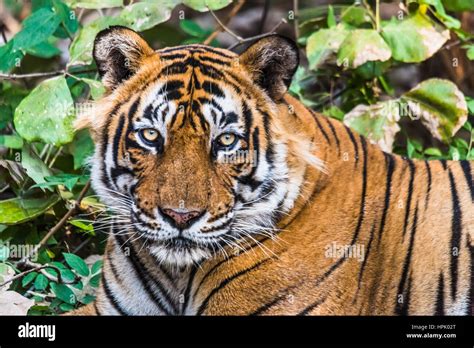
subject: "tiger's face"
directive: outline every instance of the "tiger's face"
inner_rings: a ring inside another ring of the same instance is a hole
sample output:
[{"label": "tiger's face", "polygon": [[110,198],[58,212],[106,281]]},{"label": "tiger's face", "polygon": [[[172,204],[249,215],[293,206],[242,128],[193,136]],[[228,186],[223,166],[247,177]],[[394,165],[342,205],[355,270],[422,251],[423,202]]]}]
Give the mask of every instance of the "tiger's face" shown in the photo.
[{"label": "tiger's face", "polygon": [[286,158],[288,150],[285,142],[273,133],[273,120],[276,116],[276,105],[285,93],[298,63],[298,51],[293,42],[278,36],[268,37],[254,44],[240,55],[227,50],[200,45],[189,45],[154,51],[134,32],[124,27],[113,27],[100,33],[95,40],[94,57],[108,94],[100,103],[100,115],[96,114],[91,122],[96,149],[92,170],[93,187],[102,198],[116,212],[118,221],[140,238],[146,241],[150,251],[160,262],[180,266],[200,262],[227,246],[237,246],[242,238],[269,234],[276,219],[291,208],[298,194],[298,183],[292,182]]}]

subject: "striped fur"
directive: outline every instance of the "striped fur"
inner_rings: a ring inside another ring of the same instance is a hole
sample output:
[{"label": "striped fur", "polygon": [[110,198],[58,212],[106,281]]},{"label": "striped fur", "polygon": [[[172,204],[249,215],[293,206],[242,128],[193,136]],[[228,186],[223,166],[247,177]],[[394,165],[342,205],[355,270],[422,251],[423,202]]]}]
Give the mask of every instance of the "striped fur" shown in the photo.
[{"label": "striped fur", "polygon": [[[90,127],[96,144],[92,173],[93,187],[116,215],[104,258],[103,278],[96,302],[72,314],[133,315],[429,315],[470,315],[473,298],[474,203],[473,162],[416,161],[385,153],[340,123],[309,111],[297,100],[285,93],[292,73],[295,56],[289,43],[277,37],[264,38],[239,57],[230,51],[198,45],[175,47],[154,52],[129,29],[116,28],[107,32],[115,40],[99,40],[98,45],[114,42],[114,47],[100,47],[99,65],[107,61],[105,72],[109,94],[99,104],[94,115],[77,120],[79,127]],[[238,146],[254,156],[241,163],[228,163],[218,160],[222,153],[213,151],[212,139],[227,126],[241,136]],[[184,207],[204,210],[205,214],[188,228],[178,231],[161,216],[158,207]],[[137,138],[136,129],[141,126],[156,128],[163,138],[163,143],[151,148]],[[362,258],[327,254],[331,245],[359,247],[363,252]],[[132,45],[134,71],[115,71],[107,56],[119,62],[127,58],[127,45]]]}]

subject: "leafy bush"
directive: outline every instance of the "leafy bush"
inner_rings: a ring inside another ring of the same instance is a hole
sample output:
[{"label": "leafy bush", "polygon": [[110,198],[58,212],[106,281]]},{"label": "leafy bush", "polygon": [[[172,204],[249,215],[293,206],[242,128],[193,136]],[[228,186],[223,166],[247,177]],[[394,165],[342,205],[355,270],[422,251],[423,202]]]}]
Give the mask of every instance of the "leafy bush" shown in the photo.
[{"label": "leafy bush", "polygon": [[[0,47],[0,227],[0,285],[0,313],[40,315],[62,313],[93,301],[100,277],[101,260],[107,229],[107,210],[89,188],[88,157],[93,153],[93,144],[87,130],[75,132],[72,125],[76,114],[102,96],[104,91],[91,55],[94,37],[99,31],[111,25],[125,25],[143,33],[147,37],[161,37],[165,45],[207,42],[219,46],[213,31],[182,15],[184,10],[179,11],[179,24],[170,24],[169,20],[174,7],[202,12],[226,7],[232,0],[148,0],[124,4],[124,0],[33,0],[31,6],[12,0],[4,0],[4,6],[13,18],[23,18],[20,30]],[[306,105],[344,122],[384,148],[414,158],[474,159],[474,130],[467,117],[474,112],[474,100],[466,97],[453,82],[433,77],[396,95],[390,73],[409,64],[419,64],[428,60],[445,47],[449,37],[456,36],[469,59],[474,59],[473,35],[462,30],[455,11],[474,10],[473,1],[409,0],[401,2],[400,13],[389,20],[380,20],[380,1],[371,2],[357,1],[351,5],[320,6],[297,11],[298,38],[298,42],[306,52],[308,63],[297,70],[291,89]],[[427,128],[435,141],[427,147],[421,140],[407,135],[402,125],[405,119],[414,119]],[[295,13],[294,8],[285,19],[292,21]]]}]

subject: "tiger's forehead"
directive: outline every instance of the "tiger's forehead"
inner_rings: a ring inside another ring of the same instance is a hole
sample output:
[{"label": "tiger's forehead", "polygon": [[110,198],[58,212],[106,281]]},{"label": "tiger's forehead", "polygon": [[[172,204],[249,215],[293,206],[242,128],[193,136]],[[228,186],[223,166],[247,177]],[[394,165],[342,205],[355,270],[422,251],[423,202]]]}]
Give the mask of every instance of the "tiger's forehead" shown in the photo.
[{"label": "tiger's forehead", "polygon": [[237,120],[238,109],[240,109],[239,95],[241,91],[238,78],[231,70],[238,56],[234,53],[226,50],[199,45],[189,45],[164,49],[157,52],[157,57],[160,61],[160,68],[155,78],[143,92],[141,98],[140,105],[133,119],[140,126],[152,126],[157,128],[163,133],[167,133],[171,130],[178,130],[187,125],[195,132],[201,134],[210,132],[213,125],[224,126]]}]

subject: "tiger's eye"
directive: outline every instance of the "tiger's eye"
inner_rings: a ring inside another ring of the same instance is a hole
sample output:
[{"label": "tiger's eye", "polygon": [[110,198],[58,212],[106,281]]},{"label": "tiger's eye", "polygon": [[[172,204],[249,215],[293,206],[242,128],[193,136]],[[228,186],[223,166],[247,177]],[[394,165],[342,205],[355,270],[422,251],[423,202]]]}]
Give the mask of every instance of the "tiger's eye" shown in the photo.
[{"label": "tiger's eye", "polygon": [[237,138],[234,134],[230,133],[224,133],[218,137],[218,144],[224,147],[228,147],[232,145],[236,142]]},{"label": "tiger's eye", "polygon": [[158,140],[159,134],[157,130],[150,128],[146,128],[148,129],[144,129],[140,130],[140,134],[143,139],[147,142],[152,143]]}]

